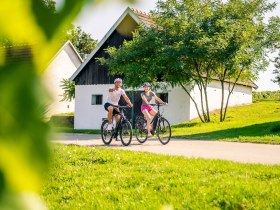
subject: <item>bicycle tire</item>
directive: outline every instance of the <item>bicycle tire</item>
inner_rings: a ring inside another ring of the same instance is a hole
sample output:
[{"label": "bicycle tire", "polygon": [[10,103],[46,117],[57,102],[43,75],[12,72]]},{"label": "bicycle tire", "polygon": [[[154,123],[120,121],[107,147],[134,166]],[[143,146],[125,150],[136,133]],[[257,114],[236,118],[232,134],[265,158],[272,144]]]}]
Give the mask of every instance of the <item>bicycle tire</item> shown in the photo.
[{"label": "bicycle tire", "polygon": [[111,143],[112,139],[112,132],[114,131],[108,131],[107,129],[108,125],[108,121],[107,119],[103,121],[101,127],[101,136],[102,140],[105,145],[109,145]]},{"label": "bicycle tire", "polygon": [[143,118],[138,118],[135,123],[135,136],[138,142],[140,143],[144,143],[147,139],[147,129],[145,129],[145,119]]},{"label": "bicycle tire", "polygon": [[160,142],[164,145],[168,143],[170,141],[171,137],[171,130],[170,123],[164,118],[160,118],[162,119],[159,119],[156,131],[157,131],[157,135]]},{"label": "bicycle tire", "polygon": [[121,141],[124,146],[128,146],[131,142],[132,138],[132,128],[131,124],[128,120],[124,120],[121,124],[120,135]]}]

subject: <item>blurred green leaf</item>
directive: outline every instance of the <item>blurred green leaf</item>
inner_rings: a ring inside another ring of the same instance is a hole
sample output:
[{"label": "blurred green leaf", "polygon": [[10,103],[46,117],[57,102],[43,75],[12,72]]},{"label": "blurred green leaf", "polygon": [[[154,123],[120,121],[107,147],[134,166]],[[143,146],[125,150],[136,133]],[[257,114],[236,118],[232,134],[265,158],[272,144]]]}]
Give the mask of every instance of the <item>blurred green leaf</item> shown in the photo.
[{"label": "blurred green leaf", "polygon": [[[50,129],[45,119],[46,104],[48,103],[48,95],[41,82],[41,73],[60,46],[60,40],[58,37],[65,27],[71,23],[79,12],[87,0],[65,0],[63,7],[58,11],[54,13],[54,9],[47,9],[43,0],[2,0],[0,10],[0,39],[7,43],[12,43],[12,48],[5,45],[1,45],[0,50],[0,152],[0,210],[31,210],[46,209],[46,206],[40,198],[38,194],[41,188],[41,184],[47,170],[49,159],[49,149]],[[93,0],[89,2],[96,2]]]}]

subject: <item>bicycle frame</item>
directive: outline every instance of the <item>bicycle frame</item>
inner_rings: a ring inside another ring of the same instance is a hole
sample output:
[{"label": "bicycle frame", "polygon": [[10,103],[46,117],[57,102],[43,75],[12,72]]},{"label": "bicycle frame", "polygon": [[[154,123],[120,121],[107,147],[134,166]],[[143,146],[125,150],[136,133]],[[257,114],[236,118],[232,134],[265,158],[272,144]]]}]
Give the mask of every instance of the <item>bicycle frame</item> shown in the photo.
[{"label": "bicycle frame", "polygon": [[119,121],[115,123],[117,124],[116,125],[114,131],[111,136],[111,140],[113,138],[117,138],[118,133],[121,127],[120,127],[122,122],[127,119],[126,118],[126,117],[124,113],[124,109],[128,107],[126,106],[114,106],[114,110],[115,109],[119,108],[120,109],[120,113],[119,115],[121,116]]},{"label": "bicycle frame", "polygon": [[[161,113],[159,108],[160,106],[160,104],[158,103],[156,104],[151,104],[151,106],[157,106],[157,113],[152,120],[150,124],[151,125],[153,125],[153,130],[155,130],[159,120],[162,118],[162,113]],[[156,118],[158,119],[156,121],[155,124],[153,124]]]}]

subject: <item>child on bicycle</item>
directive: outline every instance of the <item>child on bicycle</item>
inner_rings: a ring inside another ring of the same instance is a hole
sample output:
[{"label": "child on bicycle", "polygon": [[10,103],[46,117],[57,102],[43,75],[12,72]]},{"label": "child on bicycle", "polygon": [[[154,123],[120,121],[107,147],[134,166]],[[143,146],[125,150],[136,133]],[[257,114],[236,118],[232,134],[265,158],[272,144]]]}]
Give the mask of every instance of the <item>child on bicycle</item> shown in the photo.
[{"label": "child on bicycle", "polygon": [[114,81],[114,85],[116,85],[112,88],[109,88],[109,94],[107,100],[107,101],[104,105],[105,110],[108,111],[108,121],[109,123],[107,128],[108,130],[112,130],[113,124],[112,126],[112,121],[113,115],[114,115],[117,122],[120,120],[120,113],[118,109],[114,108],[113,104],[114,105],[118,105],[119,101],[121,96],[123,96],[125,100],[131,108],[133,105],[123,89],[121,88],[122,84],[122,79],[120,78],[116,78]]},{"label": "child on bicycle", "polygon": [[151,133],[152,129],[150,125],[151,121],[151,117],[149,116],[156,116],[157,112],[150,104],[150,103],[152,99],[153,98],[159,102],[159,103],[166,104],[160,98],[156,96],[156,94],[150,90],[150,86],[152,86],[147,82],[146,81],[143,85],[144,91],[145,92],[141,93],[142,102],[141,106],[141,110],[145,117],[147,121],[148,138],[149,137],[153,136],[152,135]]}]

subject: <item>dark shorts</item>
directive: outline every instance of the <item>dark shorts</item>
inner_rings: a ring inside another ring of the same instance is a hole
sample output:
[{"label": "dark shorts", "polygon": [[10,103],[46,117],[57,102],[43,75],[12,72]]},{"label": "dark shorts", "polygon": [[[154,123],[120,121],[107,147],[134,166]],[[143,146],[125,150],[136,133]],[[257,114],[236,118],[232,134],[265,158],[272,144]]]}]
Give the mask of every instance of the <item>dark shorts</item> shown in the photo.
[{"label": "dark shorts", "polygon": [[[105,103],[104,106],[105,110],[108,111],[108,107],[113,105],[109,103]],[[120,113],[120,111],[115,108],[113,110],[113,115],[121,114]]]}]

